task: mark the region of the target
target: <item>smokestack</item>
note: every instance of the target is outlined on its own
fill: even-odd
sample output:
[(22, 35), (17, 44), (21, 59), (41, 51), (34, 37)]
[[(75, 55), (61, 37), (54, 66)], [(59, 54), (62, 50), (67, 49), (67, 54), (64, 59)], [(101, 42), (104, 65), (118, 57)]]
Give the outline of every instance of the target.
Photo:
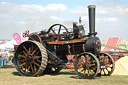
[(88, 6), (89, 16), (89, 36), (92, 37), (96, 37), (94, 36), (98, 33), (96, 32), (95, 31), (95, 10), (96, 6), (94, 5), (90, 5)]

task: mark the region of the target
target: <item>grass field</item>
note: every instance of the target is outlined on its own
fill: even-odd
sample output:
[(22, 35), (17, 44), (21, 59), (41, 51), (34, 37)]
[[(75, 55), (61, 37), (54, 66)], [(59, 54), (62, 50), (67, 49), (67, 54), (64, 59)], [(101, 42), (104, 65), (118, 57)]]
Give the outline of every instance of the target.
[(57, 75), (42, 75), (38, 77), (26, 77), (20, 76), (15, 68), (0, 68), (0, 85), (128, 85), (128, 76), (107, 76), (97, 77), (94, 79), (88, 80), (90, 79), (79, 79), (75, 73), (74, 69), (65, 69), (61, 70), (61, 72)]

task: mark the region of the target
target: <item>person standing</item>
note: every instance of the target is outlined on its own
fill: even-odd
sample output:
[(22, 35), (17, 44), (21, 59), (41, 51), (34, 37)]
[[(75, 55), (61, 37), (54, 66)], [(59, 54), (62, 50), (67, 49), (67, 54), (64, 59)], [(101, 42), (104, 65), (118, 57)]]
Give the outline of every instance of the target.
[(1, 63), (1, 67), (5, 65), (6, 65), (6, 59), (8, 55), (3, 49), (0, 53)]

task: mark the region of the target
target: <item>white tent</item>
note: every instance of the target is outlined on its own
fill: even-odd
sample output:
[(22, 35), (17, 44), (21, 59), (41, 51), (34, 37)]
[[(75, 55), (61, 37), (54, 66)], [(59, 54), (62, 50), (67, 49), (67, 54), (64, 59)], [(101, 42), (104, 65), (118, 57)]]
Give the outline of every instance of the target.
[(14, 45), (18, 45), (17, 44), (15, 40), (10, 40), (12, 41), (9, 41), (5, 43), (0, 45), (0, 49), (9, 49), (14, 48)]

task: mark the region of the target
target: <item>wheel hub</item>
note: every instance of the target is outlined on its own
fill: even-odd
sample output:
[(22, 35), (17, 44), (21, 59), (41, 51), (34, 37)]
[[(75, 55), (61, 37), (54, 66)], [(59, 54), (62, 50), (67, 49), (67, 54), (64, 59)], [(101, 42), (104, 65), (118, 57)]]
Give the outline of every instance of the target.
[(33, 57), (30, 55), (28, 55), (26, 59), (27, 62), (33, 62)]
[(106, 68), (106, 63), (104, 62), (100, 62), (100, 67), (101, 69)]
[(90, 65), (91, 64), (87, 63), (83, 65), (83, 68), (86, 69), (90, 67)]

